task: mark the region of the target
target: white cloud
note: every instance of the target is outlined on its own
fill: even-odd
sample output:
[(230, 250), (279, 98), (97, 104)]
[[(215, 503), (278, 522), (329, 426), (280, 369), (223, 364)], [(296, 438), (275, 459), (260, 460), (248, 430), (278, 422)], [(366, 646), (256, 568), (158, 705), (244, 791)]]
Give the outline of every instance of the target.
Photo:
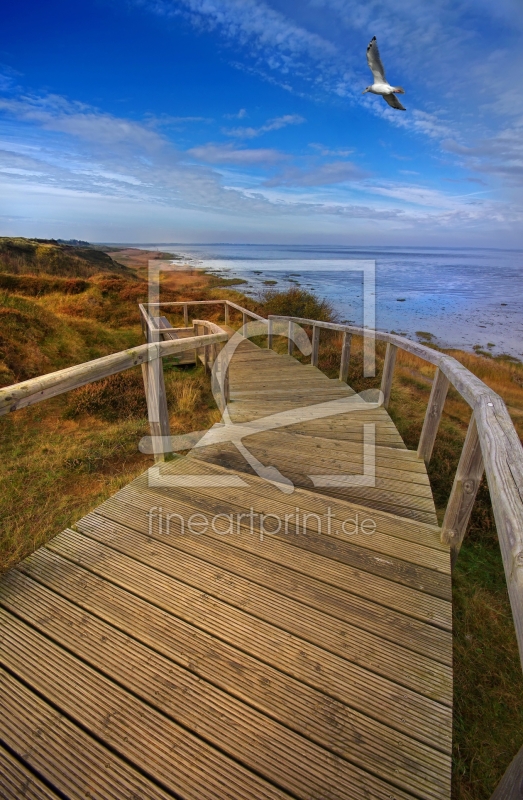
[(264, 185), (269, 186), (299, 186), (304, 187), (325, 186), (358, 180), (364, 177), (366, 173), (356, 165), (350, 162), (342, 161), (327, 163), (307, 169), (301, 169), (294, 167), (289, 167), (280, 174), (273, 177), (266, 181)]
[(241, 108), (237, 113), (227, 113), (223, 115), (225, 118), (230, 119), (243, 119), (247, 117), (248, 116), (247, 112), (245, 108)]
[(224, 129), (222, 133), (237, 138), (254, 138), (269, 132), (282, 129), (287, 126), (303, 124), (306, 120), (301, 115), (295, 114), (288, 114), (268, 120), (265, 124), (257, 128), (251, 127), (241, 127), (230, 129)]
[(104, 113), (78, 102), (71, 102), (64, 98), (56, 95), (28, 96), (17, 98), (0, 98), (0, 110), (21, 121), (36, 123), (46, 130), (69, 134), (95, 144), (106, 146), (135, 145), (150, 151), (157, 151), (165, 146), (166, 140), (145, 125)]
[(355, 151), (353, 149), (341, 148), (330, 148), (318, 143), (310, 143), (309, 147), (317, 151), (321, 156), (346, 157), (350, 155)]
[[(243, 167), (273, 167), (289, 157), (275, 149), (236, 147), (232, 144), (209, 143), (181, 153), (170, 140), (139, 121), (117, 117), (58, 96), (22, 96), (2, 100), (0, 109), (19, 125), (9, 141), (6, 135), (0, 151), (0, 170), (4, 170), (2, 189), (6, 197), (18, 196), (20, 204), (12, 207), (11, 219), (25, 216), (23, 197), (39, 198), (34, 214), (47, 215), (55, 208), (53, 197), (74, 198), (74, 208), (93, 209), (94, 198), (104, 198), (105, 207), (146, 207), (177, 219), (189, 214), (201, 220), (223, 218), (230, 227), (255, 225), (256, 229), (279, 227), (282, 218), (303, 220), (303, 228), (312, 236), (323, 218), (338, 220), (342, 231), (350, 220), (384, 221), (405, 231), (426, 230), (432, 237), (437, 230), (484, 231), (487, 226), (498, 231), (523, 221), (521, 204), (496, 203), (470, 192), (467, 196), (455, 196), (420, 186), (409, 186), (365, 180), (356, 164), (341, 160), (304, 167), (289, 166), (272, 180), (254, 190), (225, 184), (223, 175), (205, 164), (226, 164)], [(455, 153), (460, 159), (501, 160), (510, 155), (516, 167), (521, 154), (517, 128), (505, 131), (493, 142)], [(289, 124), (288, 115), (270, 120), (266, 125)], [(354, 196), (364, 193), (370, 199), (360, 203)], [(227, 181), (235, 181), (234, 173), (227, 174)]]
[(205, 145), (194, 147), (187, 151), (188, 154), (199, 160), (212, 164), (225, 164), (245, 166), (264, 166), (274, 164), (279, 162), (286, 158), (285, 154), (277, 150), (265, 148), (249, 149), (240, 149), (228, 144), (214, 144), (210, 143)]

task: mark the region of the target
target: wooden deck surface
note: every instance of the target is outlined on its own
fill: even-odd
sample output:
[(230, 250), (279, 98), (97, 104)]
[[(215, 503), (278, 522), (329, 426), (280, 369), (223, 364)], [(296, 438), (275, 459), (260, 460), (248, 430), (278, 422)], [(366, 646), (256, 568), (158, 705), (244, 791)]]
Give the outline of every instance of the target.
[[(0, 670), (2, 712), (0, 716), (0, 796), (7, 798), (216, 798), (298, 798), (362, 800), (450, 799), (452, 704), (451, 578), (448, 548), (441, 544), (425, 466), (405, 446), (385, 409), (378, 410), (346, 412), (320, 420), (300, 422), (298, 411), (285, 428), (249, 435), (243, 443), (262, 464), (275, 467), (297, 487), (290, 494), (257, 476), (233, 444), (210, 445), (161, 466), (161, 480), (144, 474), (18, 565), (0, 580)], [(243, 422), (353, 394), (350, 388), (306, 365), (244, 342), (233, 359), (230, 376), (232, 421)], [(363, 423), (376, 423), (376, 486), (313, 487), (310, 474), (357, 475), (363, 471)], [(203, 515), (215, 523), (199, 535), (188, 532), (187, 525)], [(273, 533), (276, 517), (287, 520), (287, 529)], [(361, 521), (371, 519), (376, 531), (361, 532)], [(238, 485), (225, 485), (235, 475)]]

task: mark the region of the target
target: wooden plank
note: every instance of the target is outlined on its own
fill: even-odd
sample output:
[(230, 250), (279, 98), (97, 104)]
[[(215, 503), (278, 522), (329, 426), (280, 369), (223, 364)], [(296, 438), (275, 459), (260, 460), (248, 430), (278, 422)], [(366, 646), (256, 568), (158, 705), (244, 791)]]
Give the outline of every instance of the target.
[[(2, 599), (6, 607), (16, 606), (17, 614), (42, 633), (118, 683), (174, 721), (191, 730), (195, 730), (209, 742), (272, 782), (303, 798), (311, 791), (321, 794), (328, 785), (333, 797), (363, 796), (364, 791), (381, 794), (391, 790), (389, 780), (398, 788), (413, 791), (422, 789), (428, 796), (441, 797), (449, 776), (436, 773), (434, 761), (441, 767), (441, 757), (427, 758), (428, 764), (404, 772), (398, 782), (397, 773), (385, 774), (382, 766), (377, 780), (347, 758), (341, 758), (281, 725), (219, 689), (205, 682), (171, 660), (153, 651), (28, 579), (14, 574)], [(16, 602), (17, 590), (23, 592), (22, 604)]]
[[(89, 735), (11, 675), (0, 666), (0, 683), (3, 711), (0, 717), (0, 736), (10, 749), (33, 770), (55, 788), (61, 798), (66, 797), (72, 800), (83, 800), (87, 797), (97, 800), (114, 800), (133, 797), (143, 800), (167, 800), (173, 796), (163, 790)], [(50, 676), (50, 680), (59, 681), (65, 679), (63, 675)], [(41, 662), (35, 666), (36, 671), (45, 672)], [(31, 656), (38, 659), (38, 648)], [(17, 800), (26, 795), (18, 793)], [(107, 723), (112, 719), (110, 714)]]
[(448, 752), (450, 744), (450, 707), (384, 678), (269, 624), (167, 575), (71, 531), (67, 530), (49, 543), (49, 549), (148, 601), (290, 676), (347, 704), (375, 720), (383, 721), (383, 710), (387, 707), (387, 724), (444, 752)]
[(133, 696), (7, 612), (0, 610), (1, 637), (0, 642), (0, 657), (6, 668), (102, 742), (171, 792), (191, 799), (210, 798), (221, 800), (225, 798), (288, 798), (286, 793), (271, 785), (239, 764), (232, 761), (206, 743)]
[[(446, 630), (451, 630), (451, 607), (449, 601), (434, 597), (419, 590), (410, 588), (363, 569), (367, 564), (360, 551), (342, 547), (345, 543), (308, 532), (306, 536), (273, 536), (269, 539), (253, 536), (234, 536), (233, 545), (252, 552), (259, 552), (258, 548), (264, 548), (263, 557), (278, 563), (280, 558), (305, 575), (309, 575), (367, 600), (379, 603), (385, 607)], [(132, 486), (124, 489), (114, 497), (146, 512), (161, 505), (165, 513), (176, 512), (189, 515), (202, 510), (202, 503), (197, 496), (173, 499), (159, 492), (145, 491), (135, 492)], [(105, 503), (96, 510), (102, 514), (112, 516)], [(249, 526), (245, 525), (241, 529), (251, 532)]]
[[(211, 544), (204, 553), (190, 546), (191, 540), (180, 537), (171, 543), (162, 542), (158, 536), (152, 543), (150, 537), (127, 527), (116, 527), (112, 521), (102, 519), (98, 524), (82, 525), (81, 533), (96, 541), (155, 569), (163, 562), (163, 572), (225, 602), (346, 659), (442, 702), (450, 703), (451, 670), (442, 665), (436, 666), (433, 660), (387, 641), (361, 628), (332, 617), (323, 609), (303, 604), (286, 595), (286, 600), (282, 602), (281, 592), (269, 589), (241, 575), (238, 564), (234, 570), (225, 558), (220, 559)], [(237, 555), (229, 547), (228, 559), (233, 563)]]
[[(297, 486), (292, 494), (286, 495), (263, 479), (253, 475), (249, 476), (248, 487), (218, 487), (200, 485), (191, 487), (176, 486), (176, 498), (191, 503), (196, 501), (203, 505), (213, 502), (232, 503), (231, 509), (238, 507), (266, 514), (269, 502), (271, 512), (279, 514), (283, 520), (286, 513), (300, 511), (300, 533), (302, 528), (308, 533), (320, 530), (322, 534), (341, 541), (354, 543), (379, 552), (402, 553), (408, 551), (408, 544), (403, 551), (403, 540), (417, 546), (421, 562), (432, 564), (433, 569), (446, 574), (445, 582), (449, 582), (448, 546), (440, 542), (440, 527), (402, 518), (387, 512), (372, 512), (372, 518), (377, 527), (370, 535), (360, 531), (352, 534), (344, 533), (341, 521), (358, 512), (369, 515), (369, 508), (341, 499), (332, 499)], [(166, 476), (166, 492), (173, 491), (168, 485), (168, 475), (230, 475), (234, 470), (188, 457), (161, 467), (160, 474)], [(148, 473), (144, 473), (128, 485), (131, 491), (140, 492), (148, 489)], [(163, 496), (163, 489), (154, 487), (154, 491)], [(289, 531), (294, 532), (295, 526), (290, 520)], [(303, 518), (304, 513), (311, 513), (311, 518)], [(335, 521), (330, 525), (326, 524), (329, 518)], [(320, 516), (320, 525), (317, 520), (312, 514)], [(433, 549), (439, 552), (432, 555)], [(321, 517), (326, 521), (321, 524)]]
[[(338, 443), (328, 439), (290, 433), (284, 428), (256, 432), (244, 438), (244, 443), (250, 448), (264, 449), (272, 456), (271, 460), (279, 464), (281, 460), (288, 460), (303, 472), (307, 470), (313, 474), (325, 472), (330, 465), (333, 473), (348, 471), (360, 474), (364, 464), (363, 449), (361, 445), (350, 442)], [(383, 477), (390, 480), (390, 489), (394, 490), (394, 482), (401, 482), (418, 486), (408, 486), (411, 491), (430, 498), (430, 508), (434, 509), (429, 480), (425, 470), (419, 468), (419, 462), (405, 459), (402, 451), (376, 446), (375, 463), (378, 470), (376, 477)], [(195, 448), (193, 455), (198, 454)]]
[(439, 426), (444, 405), (450, 383), (448, 378), (438, 368), (434, 377), (429, 401), (425, 416), (417, 451), (418, 458), (423, 459), (427, 466), (430, 461), (434, 444)]
[[(388, 513), (397, 517), (415, 521), (425, 525), (436, 525), (437, 520), (434, 510), (425, 506), (433, 501), (429, 498), (420, 497), (418, 492), (408, 493), (408, 485), (396, 481), (390, 492), (380, 488), (381, 484), (387, 485), (387, 480), (376, 480), (377, 488), (365, 487), (335, 486), (335, 475), (332, 486), (319, 486), (314, 489), (314, 483), (307, 473), (299, 471), (299, 467), (294, 468), (290, 461), (285, 462), (272, 459), (272, 466), (276, 467), (281, 475), (295, 488), (297, 487), (312, 491), (326, 498), (354, 503), (365, 509), (367, 518), (371, 520), (375, 512)], [(231, 444), (225, 452), (225, 446), (212, 448), (199, 448), (194, 458), (206, 463), (222, 465), (237, 473), (243, 473), (243, 480), (255, 475), (255, 470), (246, 465), (242, 455)], [(250, 447), (251, 456), (266, 464), (265, 451)], [(334, 475), (330, 467), (328, 472), (323, 474)], [(411, 554), (405, 556), (406, 560), (412, 560)], [(351, 473), (347, 470), (346, 474), (355, 474), (354, 469)], [(344, 477), (339, 480), (344, 482)]]
[(373, 720), (336, 700), (284, 674), (145, 601), (42, 548), (20, 564), (18, 568), (71, 601), (183, 667), (297, 732), (341, 756), (348, 757), (379, 775), (394, 768), (402, 775), (403, 765), (415, 781), (416, 763), (424, 765), (421, 771), (430, 773), (433, 763), (438, 772), (448, 770), (448, 754), (441, 753), (378, 721)]
[[(68, 552), (91, 552), (92, 540), (102, 545), (102, 550), (94, 549), (106, 558), (117, 558), (103, 549), (107, 546), (118, 553), (147, 565), (154, 570), (158, 570), (161, 558), (165, 559), (163, 573), (179, 581), (243, 612), (237, 619), (244, 628), (251, 624), (250, 615), (264, 622), (259, 629), (263, 632), (272, 626), (310, 643), (315, 653), (320, 647), (328, 659), (327, 652), (396, 682), (439, 702), (450, 704), (450, 673), (441, 665), (437, 666), (429, 659), (383, 642), (375, 636), (287, 598), (284, 604), (278, 594), (261, 586), (253, 585), (238, 575), (181, 551), (167, 547), (158, 542), (148, 543), (144, 535), (128, 530), (127, 539), (110, 534), (107, 525), (88, 529), (89, 540), (69, 534), (60, 534), (53, 542), (51, 550), (67, 556)], [(280, 633), (275, 633), (275, 639), (281, 638)]]
[[(369, 515), (375, 510), (387, 512), (397, 516), (417, 520), (426, 524), (437, 525), (437, 519), (430, 487), (418, 484), (376, 477), (373, 486), (315, 486), (309, 475), (332, 475), (334, 481), (337, 475), (359, 474), (357, 470), (334, 460), (310, 457), (295, 453), (296, 462), (288, 452), (257, 446), (248, 441), (249, 452), (262, 463), (269, 463), (278, 468), (281, 474), (290, 480), (295, 487), (301, 487), (325, 496), (356, 503), (367, 508)], [(254, 471), (246, 463), (244, 458), (233, 444), (223, 444), (197, 448), (191, 452), (191, 457), (209, 463), (219, 464), (247, 475), (255, 475)]]
[[(337, 459), (351, 463), (361, 467), (363, 462), (363, 451), (360, 443), (353, 440), (343, 440), (339, 441), (320, 434), (316, 435), (299, 432), (295, 426), (287, 426), (277, 432), (280, 441), (286, 443), (289, 447), (301, 449), (306, 448), (310, 451), (318, 451), (320, 455), (331, 454)], [(411, 451), (376, 445), (376, 464), (385, 470), (390, 470), (390, 478), (394, 475), (403, 476), (409, 475), (409, 479), (429, 486), (429, 479), (423, 463), (419, 461)], [(257, 433), (247, 439), (264, 442), (263, 433)], [(359, 422), (355, 428), (361, 435), (361, 443), (363, 440), (363, 424)]]
[(483, 460), (475, 417), (472, 415), (446, 510), (441, 533), (442, 541), (450, 545), (452, 565), (456, 561), (468, 524), (477, 493), (484, 471)]
[(168, 530), (152, 524), (147, 510), (112, 498), (104, 504), (103, 513), (93, 512), (78, 522), (76, 526), (80, 532), (89, 534), (89, 529), (111, 521), (115, 532), (120, 530), (121, 525), (194, 555), (218, 566), (226, 568), (247, 579), (358, 627), (413, 651), (450, 666), (452, 662), (451, 637), (449, 633), (407, 617), (350, 593), (345, 586), (343, 590), (323, 580), (323, 571), (299, 552), (290, 554), (285, 546), (277, 541), (267, 547), (255, 537), (245, 536), (226, 537), (208, 530), (204, 537), (185, 536), (179, 519), (171, 519)]
[(5, 749), (0, 744), (0, 790), (4, 800), (19, 800), (23, 798), (27, 800), (59, 800), (59, 796), (47, 786), (21, 762), (16, 759)]

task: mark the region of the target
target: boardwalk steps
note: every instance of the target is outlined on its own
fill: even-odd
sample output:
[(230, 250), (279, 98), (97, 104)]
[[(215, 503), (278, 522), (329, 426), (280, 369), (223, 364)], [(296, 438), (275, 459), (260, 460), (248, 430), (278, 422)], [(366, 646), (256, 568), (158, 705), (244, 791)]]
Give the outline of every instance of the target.
[[(405, 446), (385, 409), (381, 408), (306, 422), (297, 419), (283, 429), (255, 433), (244, 442), (262, 463), (274, 466), (297, 487), (289, 495), (255, 474), (233, 444), (212, 445), (160, 465), (160, 481), (141, 476), (18, 565), (0, 581), (0, 665), (4, 711), (0, 717), (1, 791), (6, 798), (217, 798), (335, 798), (395, 800), (449, 798), (452, 721), (451, 579), (448, 546), (441, 544), (425, 465)], [(354, 393), (348, 386), (327, 378), (314, 368), (243, 342), (230, 367), (230, 415), (236, 423)], [(357, 475), (362, 473), (362, 422), (376, 425), (376, 486), (314, 487), (309, 474)], [(240, 476), (242, 486), (209, 486), (207, 478)], [(214, 520), (200, 536), (188, 531), (198, 515)], [(361, 521), (371, 519), (376, 529), (371, 533), (361, 531)], [(195, 486), (168, 485), (190, 475)], [(275, 531), (275, 517), (287, 521), (283, 530)]]

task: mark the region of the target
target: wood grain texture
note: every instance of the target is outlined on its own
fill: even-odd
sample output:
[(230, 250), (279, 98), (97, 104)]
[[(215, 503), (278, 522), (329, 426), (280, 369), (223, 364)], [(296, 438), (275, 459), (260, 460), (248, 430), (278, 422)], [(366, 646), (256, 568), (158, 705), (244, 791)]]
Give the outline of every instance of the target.
[(442, 541), (450, 545), (452, 565), (455, 563), (465, 535), (475, 499), (484, 470), (483, 459), (475, 417), (472, 415), (447, 506), (441, 532)]
[(349, 365), (350, 361), (351, 343), (352, 335), (345, 331), (343, 334), (343, 339), (340, 365), (339, 380), (343, 382), (346, 382), (348, 378)]
[(430, 397), (425, 416), (417, 452), (418, 458), (423, 459), (427, 466), (430, 461), (440, 422), (450, 382), (446, 375), (437, 368), (434, 377)]
[(391, 393), (394, 370), (397, 353), (397, 346), (388, 342), (387, 344), (385, 359), (383, 369), (381, 385), (381, 391), (383, 395), (383, 406), (386, 410), (389, 406)]
[(523, 796), (523, 746), (511, 762), (504, 775), (491, 797), (491, 800), (522, 800)]

